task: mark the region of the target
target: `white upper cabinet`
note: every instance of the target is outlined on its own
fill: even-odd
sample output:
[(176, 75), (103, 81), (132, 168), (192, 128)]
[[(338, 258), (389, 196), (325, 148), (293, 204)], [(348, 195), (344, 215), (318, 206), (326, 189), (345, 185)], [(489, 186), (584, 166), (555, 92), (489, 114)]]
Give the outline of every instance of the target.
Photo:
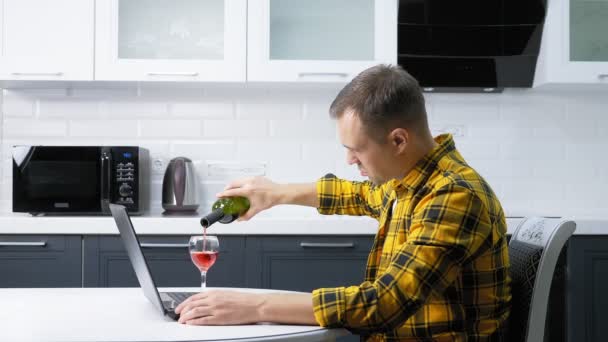
[(0, 0), (0, 79), (6, 80), (93, 80), (94, 28), (94, 0)]
[(175, 81), (246, 81), (246, 0), (106, 0), (96, 0), (95, 79), (100, 80)]
[(248, 0), (248, 60), (247, 77), (248, 81), (265, 81), (346, 82), (368, 67), (380, 63), (397, 64), (397, 0)]
[(556, 0), (548, 2), (548, 9), (545, 27), (546, 32), (543, 36), (543, 54), (542, 59), (545, 64), (541, 70), (542, 81), (561, 83), (608, 83), (608, 1), (572, 0)]

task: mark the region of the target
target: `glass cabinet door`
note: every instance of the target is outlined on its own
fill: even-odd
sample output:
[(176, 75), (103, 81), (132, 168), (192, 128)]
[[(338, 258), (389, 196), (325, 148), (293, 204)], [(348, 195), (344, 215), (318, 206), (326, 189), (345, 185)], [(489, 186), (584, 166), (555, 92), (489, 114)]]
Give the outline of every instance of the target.
[(249, 0), (248, 32), (249, 36), (248, 55), (248, 81), (347, 81), (365, 68), (378, 63), (396, 63), (397, 0)]
[(552, 75), (558, 75), (559, 83), (608, 83), (608, 1), (602, 0), (564, 0), (560, 1), (550, 1), (549, 6), (561, 5), (562, 22), (553, 22), (553, 26), (547, 29), (557, 30), (556, 26), (564, 27), (560, 37), (562, 44), (561, 55), (561, 62), (552, 69)]
[(246, 0), (136, 0), (106, 0), (97, 2), (96, 79), (109, 80), (182, 81), (245, 81), (246, 45)]
[(569, 16), (570, 24), (570, 55), (569, 57), (571, 61), (595, 62), (608, 62), (608, 1), (570, 0), (570, 12)]

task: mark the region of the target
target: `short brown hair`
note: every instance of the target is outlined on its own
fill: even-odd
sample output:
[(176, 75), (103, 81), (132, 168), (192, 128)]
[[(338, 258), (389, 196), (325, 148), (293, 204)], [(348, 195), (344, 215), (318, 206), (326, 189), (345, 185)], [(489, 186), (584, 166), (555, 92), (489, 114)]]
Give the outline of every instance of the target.
[(330, 106), (330, 117), (339, 118), (348, 110), (352, 110), (360, 119), (369, 136), (379, 142), (384, 142), (385, 136), (390, 130), (398, 127), (407, 128), (417, 128), (428, 127), (427, 116), (423, 94), (417, 80), (402, 68), (398, 66), (384, 65), (380, 64), (366, 69), (359, 74), (341, 90)]

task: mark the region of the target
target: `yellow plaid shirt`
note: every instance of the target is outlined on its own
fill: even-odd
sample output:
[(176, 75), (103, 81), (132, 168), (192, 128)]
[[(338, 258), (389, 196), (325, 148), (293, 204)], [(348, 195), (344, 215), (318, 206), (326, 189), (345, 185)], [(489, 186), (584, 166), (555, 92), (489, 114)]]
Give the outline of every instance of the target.
[(313, 291), (314, 315), (319, 324), (326, 327), (344, 327), (370, 341), (505, 341), (506, 323), (509, 315), (511, 297), (505, 215), (499, 202), (487, 182), (467, 164), (457, 150), (450, 134), (435, 138), (439, 145), (420, 161), (403, 179), (390, 181), (377, 187), (368, 182), (356, 182), (339, 179), (330, 174), (320, 179), (317, 184), (321, 214), (367, 215), (376, 218), (380, 224), (369, 258), (364, 282), (357, 286), (317, 289)]

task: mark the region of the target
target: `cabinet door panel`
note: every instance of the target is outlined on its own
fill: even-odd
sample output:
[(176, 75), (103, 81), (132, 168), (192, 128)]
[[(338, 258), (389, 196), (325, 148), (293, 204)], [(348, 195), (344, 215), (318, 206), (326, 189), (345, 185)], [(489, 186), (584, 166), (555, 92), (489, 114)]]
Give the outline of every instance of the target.
[(9, 80), (93, 80), (94, 0), (0, 0), (0, 69), (0, 79)]
[(354, 1), (340, 0), (317, 0), (304, 2), (296, 0), (248, 0), (248, 60), (247, 77), (248, 81), (347, 82), (364, 69), (379, 63), (397, 63), (397, 0), (358, 0)]
[(608, 326), (604, 323), (608, 322), (608, 314), (605, 310), (608, 306), (608, 296), (606, 292), (608, 285), (608, 236), (573, 236), (568, 244), (567, 301), (567, 309), (568, 325), (567, 329), (568, 341), (603, 341), (608, 334)]
[(263, 237), (248, 239), (248, 285), (256, 287), (309, 292), (316, 288), (325, 287), (357, 285), (363, 281), (367, 257), (373, 241), (373, 237)]
[[(200, 286), (200, 274), (191, 261), (187, 247), (189, 237), (183, 236), (147, 236), (139, 238), (141, 246), (149, 246), (142, 248), (150, 271), (158, 287), (193, 287)], [(85, 277), (84, 286), (89, 287), (138, 287), (138, 282), (121, 240), (115, 236), (102, 236), (98, 237), (86, 237), (85, 242)], [(209, 270), (207, 282), (208, 286), (217, 287), (244, 287), (243, 257), (244, 253), (244, 239), (240, 237), (220, 237), (220, 253), (214, 266)]]
[(95, 79), (100, 80), (175, 81), (244, 81), (246, 64), (246, 0), (175, 0), (170, 2), (159, 0), (109, 0), (96, 2)]
[(39, 236), (1, 235), (0, 240), (0, 287), (30, 287), (34, 288), (47, 287), (81, 287), (81, 263), (82, 259), (81, 248), (81, 236)]

